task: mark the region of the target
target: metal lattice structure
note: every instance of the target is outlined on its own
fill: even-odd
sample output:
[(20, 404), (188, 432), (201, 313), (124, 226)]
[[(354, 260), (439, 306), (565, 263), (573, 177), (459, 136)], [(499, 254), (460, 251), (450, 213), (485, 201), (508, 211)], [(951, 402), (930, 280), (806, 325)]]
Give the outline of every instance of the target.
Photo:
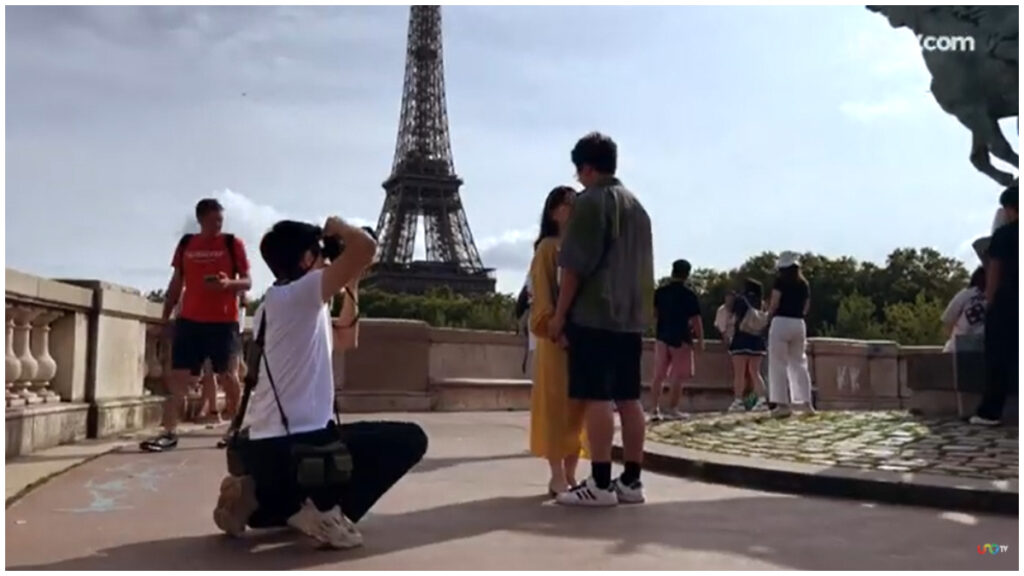
[[(444, 81), (441, 19), (440, 6), (411, 6), (410, 12), (403, 94), (399, 127), (391, 175), (383, 184), (387, 196), (376, 227), (380, 243), (376, 262), (367, 280), (368, 284), (392, 291), (419, 292), (444, 285), (463, 293), (494, 292), (494, 281), (489, 270), (484, 267), (472, 236), (459, 192), (462, 181), (455, 174), (449, 135)], [(425, 223), (426, 261), (413, 262), (417, 226), (421, 217)]]

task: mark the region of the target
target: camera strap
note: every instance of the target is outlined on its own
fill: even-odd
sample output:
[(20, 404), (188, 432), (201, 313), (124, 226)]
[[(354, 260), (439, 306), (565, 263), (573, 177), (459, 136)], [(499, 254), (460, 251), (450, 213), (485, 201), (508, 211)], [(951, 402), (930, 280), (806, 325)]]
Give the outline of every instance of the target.
[[(238, 411), (231, 423), (232, 437), (237, 438), (240, 433), (244, 419), (252, 393), (258, 382), (259, 369), (261, 362), (266, 372), (278, 411), (287, 436), (291, 436), (289, 421), (281, 403), (279, 395), (265, 352), (265, 343), (267, 319), (267, 305), (265, 301), (264, 303), (255, 340), (246, 361), (248, 370), (246, 375), (244, 388)], [(336, 399), (332, 399), (332, 403), (336, 424), (341, 425), (340, 415)]]

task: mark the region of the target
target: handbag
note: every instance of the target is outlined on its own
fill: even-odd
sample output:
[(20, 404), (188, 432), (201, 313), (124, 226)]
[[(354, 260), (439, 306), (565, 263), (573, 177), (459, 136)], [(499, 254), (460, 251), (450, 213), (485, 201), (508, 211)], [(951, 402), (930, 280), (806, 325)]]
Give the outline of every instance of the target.
[(760, 335), (768, 325), (769, 319), (768, 313), (752, 306), (747, 302), (748, 308), (738, 326), (739, 331), (747, 334), (756, 335)]
[[(336, 401), (334, 407), (335, 420), (328, 423), (326, 430), (334, 437), (329, 442), (316, 444), (294, 440), (289, 446), (289, 474), (293, 475), (299, 487), (306, 489), (316, 489), (341, 486), (350, 480), (353, 468), (352, 457), (340, 434), (340, 417)], [(264, 351), (267, 313), (265, 305), (255, 340), (246, 362), (248, 369), (245, 380), (245, 386), (238, 411), (231, 423), (231, 430), (226, 441), (226, 454), (228, 473), (234, 476), (248, 476), (247, 455), (253, 441), (248, 436), (248, 429), (243, 430), (242, 426), (252, 392), (257, 384), (261, 359), (267, 375), (287, 438), (299, 438), (292, 434)]]

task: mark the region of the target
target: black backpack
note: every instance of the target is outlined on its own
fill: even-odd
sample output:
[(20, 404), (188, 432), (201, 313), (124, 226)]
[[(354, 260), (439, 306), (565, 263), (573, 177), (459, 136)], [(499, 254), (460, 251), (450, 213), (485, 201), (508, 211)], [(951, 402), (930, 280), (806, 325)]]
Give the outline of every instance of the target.
[[(231, 278), (237, 277), (239, 271), (234, 250), (235, 242), (235, 236), (232, 234), (223, 234), (224, 239), (226, 244), (227, 250), (231, 265)], [(175, 254), (181, 253), (191, 240), (194, 238), (195, 234), (187, 233), (181, 237), (177, 246)]]

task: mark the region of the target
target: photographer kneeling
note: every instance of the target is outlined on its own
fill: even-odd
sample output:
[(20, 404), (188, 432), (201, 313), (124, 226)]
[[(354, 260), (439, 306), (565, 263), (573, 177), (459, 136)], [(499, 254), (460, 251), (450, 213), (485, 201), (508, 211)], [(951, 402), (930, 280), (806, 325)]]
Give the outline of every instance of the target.
[(364, 516), (373, 504), (423, 457), (428, 438), (417, 424), (396, 422), (363, 422), (341, 425), (336, 410), (332, 358), (332, 328), (327, 304), (342, 291), (345, 298), (356, 297), (344, 287), (355, 284), (373, 259), (377, 244), (371, 235), (332, 216), (323, 228), (295, 221), (279, 221), (261, 240), (260, 252), (276, 279), (253, 318), (256, 339), (251, 356), (243, 406), (231, 428), (236, 431), (228, 442), (228, 467), (231, 475), (223, 480), (214, 520), (223, 531), (237, 537), (249, 526), (256, 529), (289, 525), (327, 547), (348, 548), (362, 545), (362, 537), (353, 524)]

